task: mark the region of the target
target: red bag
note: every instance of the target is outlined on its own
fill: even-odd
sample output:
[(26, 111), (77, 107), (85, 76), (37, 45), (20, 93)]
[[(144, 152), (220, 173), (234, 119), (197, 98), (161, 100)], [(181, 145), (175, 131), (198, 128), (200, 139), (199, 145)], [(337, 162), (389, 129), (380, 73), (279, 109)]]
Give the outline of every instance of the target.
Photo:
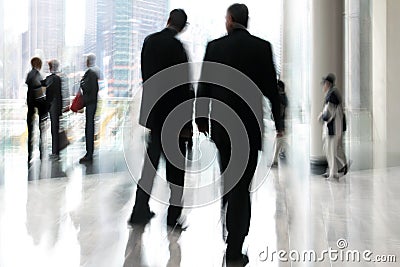
[(82, 93), (79, 91), (76, 95), (71, 105), (70, 110), (74, 111), (72, 112), (77, 112), (82, 109), (83, 109), (84, 105)]

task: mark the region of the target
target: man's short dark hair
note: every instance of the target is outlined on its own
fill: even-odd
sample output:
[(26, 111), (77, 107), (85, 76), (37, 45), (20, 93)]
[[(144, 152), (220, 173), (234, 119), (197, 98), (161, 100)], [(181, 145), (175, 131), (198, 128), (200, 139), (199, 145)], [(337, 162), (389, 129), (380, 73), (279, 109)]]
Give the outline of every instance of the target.
[(241, 4), (235, 3), (228, 8), (228, 12), (232, 18), (232, 21), (236, 23), (240, 24), (247, 28), (248, 24), (248, 14), (249, 14), (247, 6), (245, 4)]
[(170, 13), (168, 21), (168, 24), (175, 27), (180, 31), (186, 26), (187, 20), (187, 16), (184, 10), (182, 9), (175, 9), (170, 12)]
[(38, 57), (33, 57), (31, 60), (31, 65), (33, 68), (40, 69), (42, 66), (42, 60)]

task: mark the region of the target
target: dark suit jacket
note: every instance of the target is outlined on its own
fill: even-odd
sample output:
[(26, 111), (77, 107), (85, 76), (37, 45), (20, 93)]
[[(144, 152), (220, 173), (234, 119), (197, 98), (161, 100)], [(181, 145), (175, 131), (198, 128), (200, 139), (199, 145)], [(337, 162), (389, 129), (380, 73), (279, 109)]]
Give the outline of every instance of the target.
[(92, 68), (88, 68), (80, 82), (80, 87), (82, 88), (83, 94), (84, 106), (97, 103), (99, 87), (98, 80), (99, 78), (97, 73)]
[[(276, 71), (274, 66), (272, 50), (270, 43), (266, 41), (251, 35), (247, 30), (238, 28), (231, 31), (228, 35), (210, 42), (207, 46), (204, 61), (215, 62), (230, 66), (244, 74), (258, 87), (260, 97), (243, 100), (240, 96), (241, 92), (234, 92), (230, 89), (209, 83), (199, 83), (197, 97), (205, 97), (213, 99), (212, 102), (218, 100), (230, 107), (237, 114), (247, 130), (247, 136), (251, 146), (254, 148), (261, 149), (262, 145), (261, 141), (263, 132), (263, 99), (262, 95), (266, 96), (270, 101), (272, 105), (272, 111), (274, 118), (279, 118), (280, 110), (280, 102), (277, 87)], [(211, 120), (211, 137), (215, 142), (226, 143), (228, 137), (224, 133), (223, 126)], [(208, 110), (210, 105), (204, 104), (196, 104), (197, 116), (206, 116), (204, 110)], [(208, 119), (204, 118), (196, 118), (196, 124), (208, 124)], [(275, 119), (276, 129), (281, 131), (282, 127), (279, 119)], [(203, 63), (202, 75), (202, 79), (207, 70)], [(211, 110), (211, 119), (218, 115)], [(215, 75), (226, 75), (223, 73)]]
[(41, 88), (42, 84), (41, 83), (42, 77), (39, 71), (33, 68), (28, 74), (25, 83), (26, 83), (28, 87), (27, 96), (27, 104), (30, 105), (34, 105), (35, 101), (35, 95), (34, 90), (37, 89)]
[(53, 74), (49, 75), (46, 79), (42, 81), (42, 85), (46, 87), (46, 100), (48, 104), (50, 107), (50, 112), (53, 112), (59, 115), (63, 114), (62, 113), (62, 93), (61, 91), (62, 87), (62, 83), (61, 78), (57, 75), (53, 73)]
[[(143, 83), (143, 90), (139, 121), (141, 125), (153, 130), (160, 130), (168, 115), (172, 110), (185, 101), (189, 101), (183, 110), (178, 114), (187, 121), (191, 120), (193, 111), (194, 92), (190, 83), (188, 83), (189, 79), (189, 69), (188, 65), (180, 65), (179, 69), (169, 72), (161, 72), (166, 75), (160, 75), (160, 72), (174, 66), (184, 63), (188, 63), (188, 58), (185, 50), (181, 42), (175, 38), (177, 31), (170, 28), (166, 28), (161, 31), (150, 35), (144, 40), (141, 56), (141, 67)], [(191, 122), (188, 122), (186, 126), (187, 130), (191, 131)], [(183, 80), (183, 84), (179, 84), (179, 80)]]

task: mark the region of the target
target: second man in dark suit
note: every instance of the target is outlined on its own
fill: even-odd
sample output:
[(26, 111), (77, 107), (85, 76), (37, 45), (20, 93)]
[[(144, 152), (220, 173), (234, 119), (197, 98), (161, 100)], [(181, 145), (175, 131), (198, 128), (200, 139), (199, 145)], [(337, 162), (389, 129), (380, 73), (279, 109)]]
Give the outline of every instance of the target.
[(48, 62), (49, 68), (51, 75), (47, 76), (45, 80), (42, 81), (42, 85), (46, 87), (46, 100), (49, 106), (51, 124), (52, 146), (52, 153), (49, 158), (51, 159), (59, 160), (59, 135), (60, 121), (60, 117), (62, 113), (62, 95), (61, 91), (62, 87), (62, 81), (60, 76), (58, 75), (59, 71), (59, 66), (60, 64), (58, 60), (54, 59)]
[[(249, 230), (251, 211), (249, 187), (256, 169), (258, 157), (258, 152), (262, 147), (263, 125), (263, 95), (269, 99), (272, 105), (272, 111), (274, 118), (279, 117), (280, 105), (277, 87), (277, 80), (271, 45), (266, 41), (251, 35), (247, 30), (248, 18), (248, 10), (245, 4), (234, 4), (228, 8), (226, 16), (226, 27), (228, 35), (208, 43), (204, 59), (200, 84), (197, 92), (196, 111), (196, 123), (202, 132), (208, 132), (209, 101), (201, 101), (201, 99), (211, 99), (212, 106), (210, 115), (211, 123), (211, 138), (215, 143), (219, 153), (220, 165), (224, 188), (223, 205), (227, 205), (226, 224), (228, 231), (226, 257), (227, 266), (244, 266), (244, 257), (242, 253), (242, 245)], [(206, 83), (210, 79), (217, 78), (226, 83), (220, 86), (210, 82)], [(280, 121), (275, 119), (276, 129), (279, 133), (282, 129)], [(243, 164), (242, 170), (228, 170), (233, 164), (233, 168)], [(247, 144), (248, 152), (236, 148)], [(220, 69), (218, 73), (212, 70), (214, 67)], [(222, 114), (224, 110), (230, 111)], [(223, 126), (221, 119), (225, 122)], [(242, 82), (249, 78), (247, 82)]]

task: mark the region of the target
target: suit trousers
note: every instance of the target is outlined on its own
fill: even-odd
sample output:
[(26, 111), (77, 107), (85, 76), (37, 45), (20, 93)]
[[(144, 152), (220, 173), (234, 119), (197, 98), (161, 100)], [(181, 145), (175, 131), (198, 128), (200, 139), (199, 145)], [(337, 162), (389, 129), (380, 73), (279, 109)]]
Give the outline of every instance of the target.
[(86, 106), (86, 122), (85, 129), (86, 149), (86, 157), (90, 157), (89, 158), (93, 157), (94, 147), (94, 143), (95, 123), (95, 115), (97, 107), (97, 103), (93, 103)]
[[(181, 214), (182, 208), (182, 201), (184, 182), (184, 178), (185, 170), (175, 166), (165, 156), (161, 141), (161, 131), (150, 131), (149, 138), (147, 144), (147, 150), (140, 180), (139, 179), (137, 187), (135, 205), (133, 209), (133, 216), (143, 216), (150, 212), (149, 204), (149, 200), (161, 155), (162, 153), (164, 155), (166, 163), (166, 178), (169, 183), (171, 192), (169, 201), (170, 205), (168, 209), (167, 222), (168, 225), (175, 225)], [(185, 139), (183, 138), (179, 138), (179, 149), (181, 154), (185, 157), (186, 148)], [(184, 166), (185, 162), (180, 162), (180, 166)]]
[(54, 111), (52, 107), (50, 110), (51, 129), (52, 141), (52, 154), (59, 155), (59, 137), (60, 119), (59, 113), (58, 111)]
[(338, 175), (338, 169), (342, 168), (346, 163), (346, 159), (343, 148), (342, 143), (342, 136), (332, 135), (326, 135), (323, 137), (324, 145), (323, 144), (326, 157), (328, 162), (329, 172), (329, 177), (339, 176)]
[[(258, 158), (258, 149), (254, 147), (251, 147), (246, 168), (235, 186), (228, 192), (229, 189), (224, 187), (223, 208), (226, 208), (226, 225), (228, 233), (226, 241), (227, 245), (226, 256), (227, 260), (237, 260), (242, 258), (242, 247), (244, 240), (248, 233), (250, 225), (251, 211), (251, 204), (249, 188), (257, 166)], [(225, 181), (228, 179), (232, 179), (234, 173), (225, 173), (231, 157), (231, 145), (228, 138), (226, 142), (219, 142), (215, 144), (219, 152), (220, 171), (223, 176), (224, 184), (230, 184)]]
[(342, 135), (338, 138), (337, 153), (337, 159), (338, 167), (339, 169), (345, 166), (347, 163), (346, 154), (345, 156), (343, 145), (343, 135)]
[(47, 110), (44, 105), (46, 104), (44, 102), (43, 105), (38, 105), (28, 104), (27, 118), (28, 138), (28, 160), (29, 162), (32, 158), (33, 149), (34, 135), (34, 129), (35, 117), (36, 109), (38, 110), (39, 116), (39, 132), (40, 130), (39, 144), (40, 158), (44, 157), (43, 156), (44, 150), (43, 146), (44, 142), (43, 143), (45, 128), (45, 122), (47, 118)]

